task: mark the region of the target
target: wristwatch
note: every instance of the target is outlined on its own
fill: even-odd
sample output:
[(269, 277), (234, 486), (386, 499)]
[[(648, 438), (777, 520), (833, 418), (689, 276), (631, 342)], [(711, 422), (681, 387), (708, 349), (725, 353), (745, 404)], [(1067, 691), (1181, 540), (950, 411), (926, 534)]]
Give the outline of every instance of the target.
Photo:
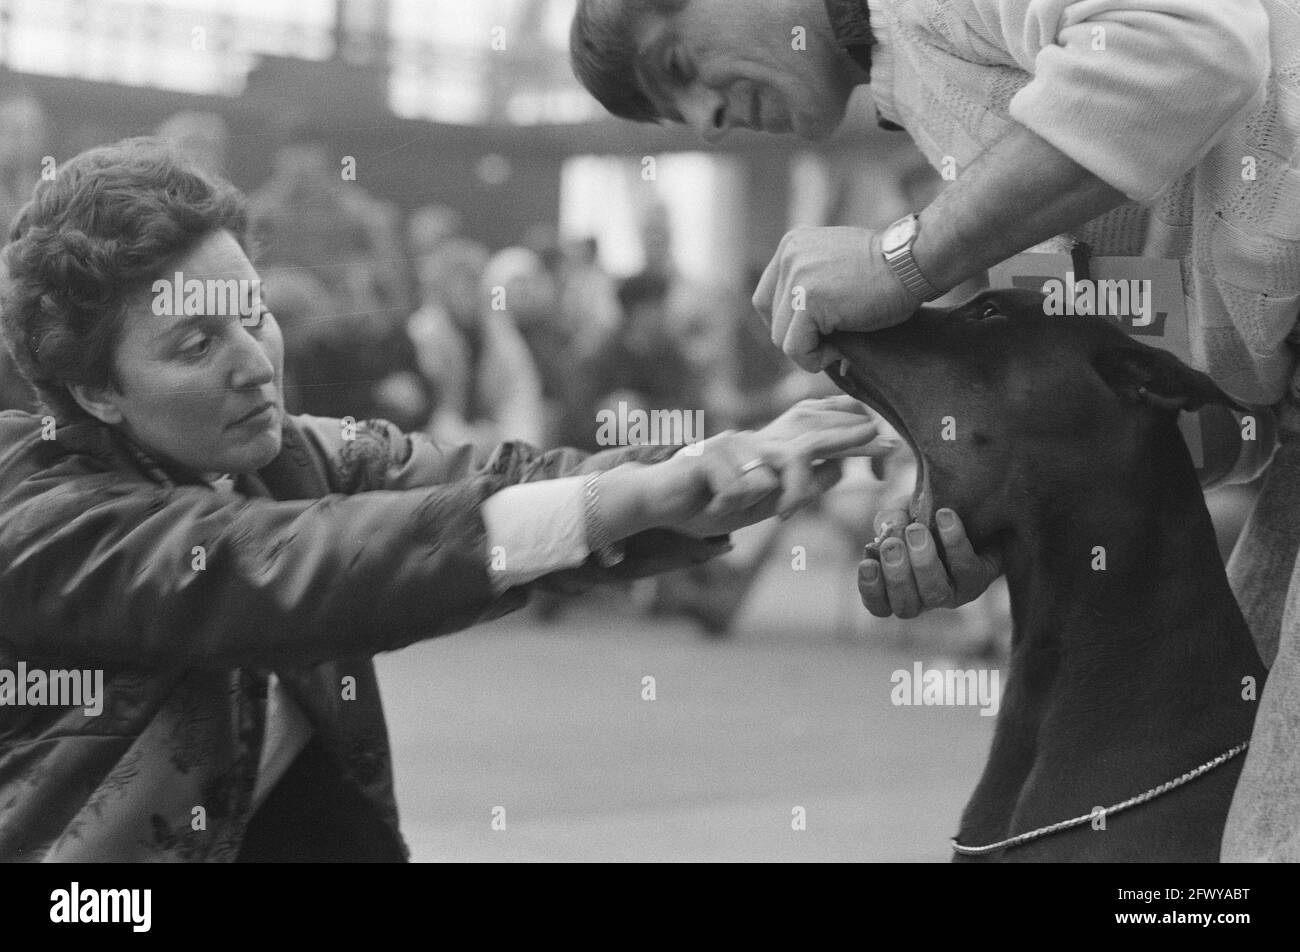
[(914, 214), (910, 214), (890, 225), (881, 236), (882, 253), (886, 262), (910, 293), (924, 303), (942, 296), (943, 292), (935, 288), (919, 270), (912, 253), (912, 246), (918, 234), (918, 217)]

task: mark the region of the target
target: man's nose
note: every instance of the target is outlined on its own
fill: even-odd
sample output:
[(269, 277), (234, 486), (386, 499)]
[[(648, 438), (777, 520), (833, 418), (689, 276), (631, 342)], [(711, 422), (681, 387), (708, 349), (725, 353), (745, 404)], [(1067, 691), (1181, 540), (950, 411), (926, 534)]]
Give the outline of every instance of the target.
[(708, 142), (716, 141), (726, 134), (732, 123), (732, 117), (729, 110), (726, 96), (718, 91), (701, 87), (682, 98), (679, 107), (688, 125), (692, 127), (701, 138)]
[(231, 385), (233, 389), (250, 389), (263, 386), (275, 380), (275, 365), (269, 352), (267, 343), (241, 324), (236, 333), (236, 341), (232, 355)]

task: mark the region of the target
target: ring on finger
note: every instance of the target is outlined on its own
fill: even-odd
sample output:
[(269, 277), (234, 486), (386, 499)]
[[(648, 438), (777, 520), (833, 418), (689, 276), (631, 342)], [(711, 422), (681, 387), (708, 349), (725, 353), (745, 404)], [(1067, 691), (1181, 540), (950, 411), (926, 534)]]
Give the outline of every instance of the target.
[(769, 466), (763, 458), (755, 458), (743, 464), (739, 469), (740, 476), (746, 475), (758, 469)]

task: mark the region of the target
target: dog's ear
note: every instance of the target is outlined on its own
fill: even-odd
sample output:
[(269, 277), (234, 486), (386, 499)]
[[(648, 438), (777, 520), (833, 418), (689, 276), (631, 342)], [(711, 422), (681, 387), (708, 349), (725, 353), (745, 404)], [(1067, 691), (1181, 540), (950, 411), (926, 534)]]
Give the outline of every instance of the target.
[(1248, 409), (1227, 395), (1207, 374), (1189, 367), (1169, 352), (1145, 345), (1136, 343), (1107, 348), (1094, 357), (1092, 365), (1105, 382), (1126, 402), (1145, 403), (1171, 411), (1195, 411), (1203, 406), (1216, 404), (1243, 411)]

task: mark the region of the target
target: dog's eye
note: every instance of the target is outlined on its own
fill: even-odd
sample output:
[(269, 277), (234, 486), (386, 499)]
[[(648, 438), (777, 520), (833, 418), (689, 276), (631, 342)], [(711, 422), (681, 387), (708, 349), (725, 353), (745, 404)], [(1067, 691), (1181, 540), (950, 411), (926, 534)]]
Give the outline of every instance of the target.
[(987, 301), (981, 307), (978, 316), (979, 321), (1002, 315), (996, 303), (991, 301)]

